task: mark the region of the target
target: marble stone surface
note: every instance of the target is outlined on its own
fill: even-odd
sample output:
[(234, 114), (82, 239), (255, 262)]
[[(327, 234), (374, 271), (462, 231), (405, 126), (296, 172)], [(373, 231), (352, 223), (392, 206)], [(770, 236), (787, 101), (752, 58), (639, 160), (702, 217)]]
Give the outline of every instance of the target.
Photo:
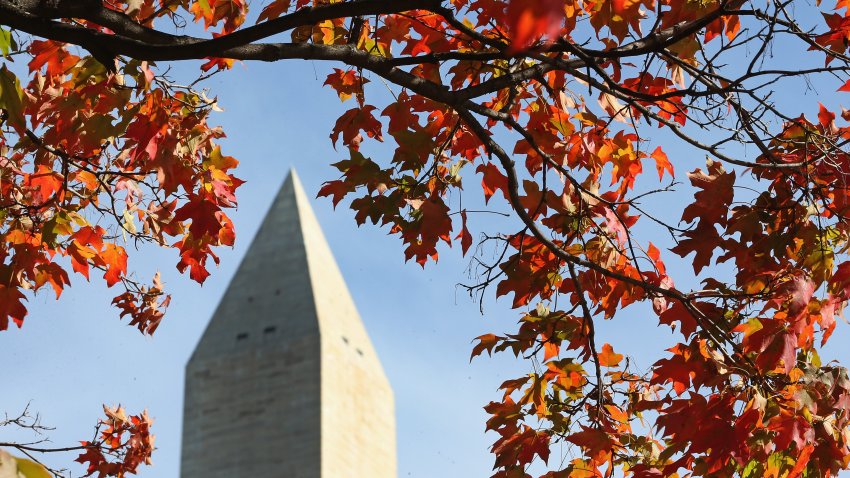
[(294, 170), (280, 190), (192, 356), (186, 369), (181, 478), (317, 478), (321, 477), (396, 478), (395, 419), (393, 393), (346, 286)]

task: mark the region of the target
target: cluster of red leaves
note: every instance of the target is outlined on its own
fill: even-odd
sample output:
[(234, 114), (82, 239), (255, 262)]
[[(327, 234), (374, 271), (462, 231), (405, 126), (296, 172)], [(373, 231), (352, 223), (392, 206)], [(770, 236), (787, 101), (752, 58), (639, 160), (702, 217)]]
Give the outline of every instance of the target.
[(100, 431), (95, 442), (81, 441), (84, 451), (75, 461), (87, 466), (87, 471), (85, 476), (110, 477), (122, 478), (129, 474), (136, 474), (139, 465), (149, 465), (154, 447), (154, 437), (150, 432), (151, 420), (146, 411), (138, 415), (127, 416), (122, 406), (111, 408), (104, 406), (106, 418), (99, 423)]
[(142, 286), (129, 275), (126, 241), (152, 242), (180, 250), (179, 268), (200, 283), (207, 277), (206, 263), (209, 257), (217, 261), (212, 247), (233, 244), (233, 227), (224, 210), (235, 206), (235, 189), (242, 183), (230, 174), (237, 161), (222, 154), (213, 141), (224, 133), (207, 125), (207, 115), (215, 104), (191, 90), (176, 89), (156, 77), (148, 64), (136, 61), (125, 62), (113, 73), (91, 57), (78, 57), (58, 42), (35, 40), (28, 46), (30, 82), (22, 86), (17, 74), (4, 65), (0, 70), (0, 81), (3, 85), (0, 107), (5, 111), (7, 127), (0, 134), (0, 218), (2, 237), (0, 244), (0, 293), (4, 298), (0, 307), (0, 330), (7, 328), (10, 319), (20, 327), (26, 315), (25, 290), (37, 291), (48, 284), (58, 296), (71, 281), (64, 265), (67, 257), (72, 270), (89, 280), (92, 268), (100, 271), (108, 287), (121, 284), (127, 290), (114, 301), (142, 332), (153, 333), (168, 302), (160, 285)]
[[(758, 161), (811, 162), (811, 166), (791, 175), (784, 170), (758, 170), (757, 179), (769, 182), (763, 194), (749, 205), (735, 205), (734, 187), (739, 176), (713, 161), (687, 175), (697, 194), (681, 215), (682, 231), (672, 252), (684, 258), (692, 254), (695, 273), (719, 262), (733, 262), (737, 273), (731, 285), (708, 277), (701, 295), (686, 295), (677, 291), (655, 244), (633, 245), (636, 220), (628, 197), (649, 160), (661, 179), (674, 174), (673, 164), (661, 148), (645, 152), (640, 135), (615, 127), (613, 121), (644, 119), (673, 127), (686, 125), (689, 110), (678, 90), (683, 70), (673, 64), (665, 76), (644, 72), (628, 77), (624, 66), (612, 61), (610, 78), (644, 98), (627, 106), (604, 90), (597, 99), (600, 112), (567, 91), (570, 78), (559, 72), (546, 73), (540, 80), (497, 91), (484, 105), (521, 121), (525, 132), (512, 153), (524, 159), (528, 177), (517, 184), (519, 205), (554, 239), (548, 245), (527, 231), (505, 236), (505, 254), (484, 276), (496, 284), (497, 295), (512, 295), (515, 309), (535, 304), (568, 304), (557, 311), (542, 305), (524, 315), (517, 333), (480, 336), (472, 353), (511, 351), (516, 356), (542, 353), (543, 371), (503, 383), (504, 398), (488, 405), (488, 430), (496, 431), (494, 477), (525, 477), (533, 459), (547, 460), (554, 440), (571, 443), (582, 452), (564, 468), (543, 475), (549, 478), (610, 476), (616, 468), (636, 477), (672, 476), (684, 470), (698, 476), (799, 476), (803, 473), (834, 476), (850, 456), (847, 428), (850, 383), (843, 368), (820, 365), (814, 337), (824, 344), (835, 326), (834, 313), (845, 304), (849, 266), (832, 267), (833, 249), (849, 239), (843, 225), (830, 228), (826, 245), (821, 221), (844, 211), (848, 194), (837, 185), (850, 169), (843, 161), (819, 162), (816, 157), (825, 145), (803, 140), (817, 137), (832, 144), (850, 136), (822, 114), (818, 125), (801, 118), (786, 125), (787, 144), (772, 144), (774, 158), (764, 156)], [(319, 193), (336, 203), (359, 191), (350, 204), (358, 221), (390, 226), (406, 245), (406, 257), (422, 264), (437, 257), (437, 244), (461, 240), (464, 254), (471, 243), (466, 210), (451, 211), (444, 198), (460, 187), (460, 170), (470, 163), (481, 176), (484, 197), (510, 199), (510, 180), (479, 138), (447, 106), (404, 91), (382, 111), (365, 101), (364, 79), (357, 70), (336, 70), (326, 80), (343, 101), (356, 96), (358, 104), (338, 119), (331, 138), (350, 149), (350, 159), (335, 164), (342, 177), (326, 183)], [(510, 53), (516, 54), (568, 37), (578, 19), (586, 15), (598, 36), (608, 31), (610, 48), (639, 28), (642, 7), (654, 11), (655, 2), (502, 2), (470, 1), (483, 37), (511, 37)], [(635, 373), (610, 344), (595, 347), (591, 321), (580, 310), (586, 306), (591, 317), (612, 318), (623, 309), (639, 301), (650, 301), (660, 324), (674, 326), (683, 340), (652, 366), (650, 377)], [(424, 13), (418, 21), (390, 16), (373, 26), (376, 51), (415, 54), (481, 50), (480, 40), (440, 34), (454, 27)], [(410, 73), (456, 89), (483, 83), (493, 72), (489, 65), (461, 60), (441, 70), (426, 64), (413, 66)], [(722, 36), (733, 40), (742, 27), (736, 15), (722, 16), (670, 48), (685, 61), (692, 61), (699, 46)], [(713, 13), (718, 3), (669, 1), (660, 25), (668, 27)], [(362, 153), (364, 140), (384, 140), (388, 135), (398, 144), (389, 162), (374, 161)], [(598, 268), (578, 268), (573, 274), (551, 246)], [(314, 43), (343, 44), (346, 36), (335, 23), (336, 34), (308, 37)], [(804, 183), (817, 193), (818, 213), (797, 195)], [(540, 188), (548, 170), (560, 167), (563, 183)], [(647, 413), (654, 417), (652, 433), (631, 426)], [(688, 301), (678, 301), (654, 291), (673, 291)], [(828, 297), (819, 299), (813, 292), (825, 286)]]
[[(354, 99), (333, 126), (329, 139), (347, 158), (334, 164), (340, 175), (318, 191), (336, 205), (347, 199), (357, 222), (385, 226), (402, 240), (405, 257), (424, 266), (457, 241), (464, 255), (472, 251), (472, 211), (454, 205), (464, 186), (461, 176), (478, 173), (485, 207), (504, 207), (524, 222), (519, 229), (485, 236), (495, 247), (494, 262), (476, 255), (483, 289), (491, 284), (522, 313), (517, 331), (479, 336), (472, 355), (503, 352), (536, 359), (533, 374), (503, 382), (501, 399), (487, 405), (497, 478), (525, 478), (533, 461), (547, 462), (557, 442), (578, 452), (541, 478), (629, 476), (833, 476), (850, 463), (850, 381), (844, 368), (822, 364), (817, 349), (826, 343), (850, 294), (849, 156), (840, 148), (850, 140), (850, 115), (821, 107), (816, 120), (775, 113), (778, 133), (753, 119), (735, 97), (753, 77), (766, 76), (768, 85), (794, 72), (759, 70), (735, 84), (702, 64), (730, 49), (748, 31), (790, 32), (829, 62), (847, 62), (850, 29), (845, 0), (824, 17), (826, 31), (810, 35), (779, 22), (737, 0), (450, 0), (438, 8), (351, 18), (328, 18), (292, 29), (288, 47), (311, 45), (316, 52), (343, 52), (361, 67), (331, 71), (325, 82), (344, 102)], [(141, 287), (128, 279), (128, 254), (118, 242), (125, 235), (179, 249), (179, 269), (202, 283), (215, 246), (233, 244), (233, 228), (224, 211), (235, 205), (234, 159), (222, 155), (215, 142), (223, 133), (206, 125), (213, 103), (197, 92), (168, 85), (146, 63), (122, 60), (116, 73), (56, 42), (35, 41), (28, 45), (30, 83), (23, 87), (9, 67), (0, 68), (0, 105), (6, 118), (0, 145), (3, 240), (0, 244), (0, 326), (23, 320), (25, 291), (49, 284), (59, 294), (70, 281), (61, 258), (86, 279), (94, 267), (108, 283), (128, 287), (114, 302), (141, 332), (153, 332), (168, 301), (159, 283)], [(624, 309), (638, 303), (662, 325), (675, 329), (675, 343), (642, 374), (613, 345), (597, 342), (594, 320), (619, 318)], [(110, 6), (147, 25), (183, 10), (218, 37), (237, 31), (247, 18), (248, 2), (229, 0), (112, 1)], [(671, 178), (684, 169), (695, 194), (673, 218), (657, 217), (639, 201), (638, 184)], [(645, 217), (663, 226), (676, 242), (668, 252), (690, 261), (703, 286), (699, 291), (679, 290), (666, 263), (672, 256), (639, 234)], [(658, 126), (712, 157), (702, 169), (648, 145), (642, 126)], [(739, 160), (688, 131), (708, 126), (744, 130), (717, 145), (745, 139), (760, 153), (753, 161)], [(257, 22), (279, 22), (341, 2), (274, 0), (263, 6)], [(367, 95), (368, 71), (405, 85), (384, 105)], [(392, 142), (391, 156), (372, 159), (370, 144)], [(233, 60), (212, 58), (202, 68), (230, 68)], [(510, 151), (501, 149), (504, 137), (518, 138)], [(113, 218), (111, 230), (88, 216)], [(722, 122), (734, 112), (739, 122)]]

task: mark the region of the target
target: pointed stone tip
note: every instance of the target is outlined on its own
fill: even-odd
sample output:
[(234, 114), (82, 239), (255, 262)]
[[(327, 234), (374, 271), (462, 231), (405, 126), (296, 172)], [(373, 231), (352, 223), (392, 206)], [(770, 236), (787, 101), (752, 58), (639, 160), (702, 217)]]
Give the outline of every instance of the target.
[(293, 165), (292, 168), (291, 166), (287, 175), (287, 180), (290, 180), (290, 178), (296, 182), (300, 183), (300, 177), (295, 167)]
[(294, 191), (303, 189), (300, 179), (295, 167), (291, 167), (288, 173), (285, 178), (284, 182), (281, 189), (290, 189)]

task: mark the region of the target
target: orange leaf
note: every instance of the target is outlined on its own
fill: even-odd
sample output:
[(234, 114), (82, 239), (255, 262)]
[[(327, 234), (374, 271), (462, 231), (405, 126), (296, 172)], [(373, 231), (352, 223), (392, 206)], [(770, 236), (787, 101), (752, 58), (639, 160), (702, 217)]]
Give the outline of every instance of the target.
[(600, 365), (608, 367), (614, 367), (618, 365), (622, 360), (624, 356), (620, 354), (615, 353), (611, 345), (606, 343), (602, 346), (602, 350), (598, 354), (598, 358)]
[(665, 170), (669, 173), (671, 177), (675, 177), (674, 173), (674, 169), (667, 156), (659, 145), (653, 152), (650, 156), (656, 161), (656, 168), (658, 172), (659, 179), (663, 179), (663, 175)]
[(27, 181), (27, 186), (32, 188), (39, 204), (43, 204), (49, 200), (62, 188), (63, 184), (62, 176), (55, 172), (50, 168), (43, 165), (39, 165), (34, 173), (28, 176)]
[(100, 254), (100, 258), (105, 262), (107, 269), (104, 275), (104, 278), (110, 287), (120, 281), (121, 277), (126, 274), (127, 266), (127, 253), (123, 247), (112, 244), (106, 244), (104, 251)]
[(499, 341), (499, 337), (493, 334), (486, 334), (480, 336), (475, 339), (479, 341), (479, 343), (475, 345), (473, 349), (470, 357), (470, 361), (475, 357), (479, 355), (486, 350), (490, 356), (492, 355), (492, 351)]

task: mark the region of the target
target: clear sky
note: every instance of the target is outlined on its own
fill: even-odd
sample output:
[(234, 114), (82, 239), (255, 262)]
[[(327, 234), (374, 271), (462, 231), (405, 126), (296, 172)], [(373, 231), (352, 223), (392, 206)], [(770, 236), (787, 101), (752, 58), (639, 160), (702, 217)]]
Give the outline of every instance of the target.
[[(130, 268), (147, 280), (159, 269), (173, 297), (167, 317), (153, 338), (144, 337), (117, 318), (117, 310), (108, 305), (117, 290), (107, 290), (97, 278), (88, 284), (79, 276), (72, 276), (72, 285), (57, 303), (48, 292), (31, 299), (30, 314), (22, 329), (0, 333), (4, 364), (0, 371), (0, 410), (13, 414), (31, 402), (31, 409), (40, 413), (44, 424), (57, 428), (48, 435), (55, 446), (67, 446), (90, 437), (94, 423), (102, 416), (101, 404), (122, 404), (132, 413), (147, 407), (155, 420), (156, 445), (155, 466), (141, 470), (140, 477), (178, 478), (183, 385), (183, 368), (279, 185), (291, 167), (296, 167), (309, 197), (314, 197), (323, 180), (336, 178), (329, 164), (345, 158), (345, 151), (334, 151), (328, 136), (334, 121), (350, 104), (341, 105), (331, 90), (320, 87), (329, 66), (303, 62), (270, 65), (262, 64), (237, 65), (234, 71), (218, 76), (207, 82), (225, 110), (213, 117), (229, 134), (223, 150), (241, 161), (237, 175), (247, 181), (239, 193), (239, 209), (232, 214), (238, 233), (236, 248), (221, 250), (221, 264), (202, 287), (176, 272), (176, 251), (144, 248), (131, 256)], [(351, 211), (342, 206), (334, 212), (328, 199), (316, 199), (312, 203), (396, 394), (399, 477), (487, 477), (493, 461), (487, 449), (495, 437), (484, 433), (484, 404), (498, 397), (497, 386), (504, 380), (526, 374), (528, 365), (507, 358), (468, 360), (472, 339), (482, 333), (511, 331), (520, 313), (510, 309), (510, 299), (493, 300), (494, 289), (485, 294), (484, 314), (456, 283), (469, 281), (469, 258), (462, 258), (458, 250), (442, 250), (440, 263), (424, 268), (404, 263), (401, 244), (384, 229), (356, 226)], [(600, 326), (600, 341), (615, 343), (617, 352), (631, 352), (644, 367), (675, 341), (669, 330), (657, 328), (657, 319), (644, 309), (632, 308)], [(704, 157), (673, 143), (665, 148), (677, 167), (677, 179), (686, 181), (685, 172), (704, 166)], [(814, 112), (821, 92), (798, 90), (789, 101), (800, 102), (798, 111)], [(847, 338), (847, 326), (841, 323), (825, 356), (849, 358), (841, 349)], [(511, 233), (517, 224), (515, 220), (489, 218), (479, 223)], [(83, 469), (72, 462), (73, 454), (49, 457), (52, 466), (69, 466), (77, 477)], [(688, 261), (670, 261), (674, 277), (687, 277), (691, 270)], [(475, 196), (480, 178), (467, 169), (465, 179), (470, 196)], [(690, 199), (691, 189), (683, 185), (676, 201)], [(0, 430), (2, 439), (28, 439), (27, 435), (5, 435), (10, 430)], [(186, 79), (177, 68), (174, 78)], [(552, 459), (557, 462), (561, 457), (556, 449)]]
[[(156, 446), (155, 466), (141, 470), (140, 477), (178, 477), (184, 366), (289, 168), (296, 167), (309, 197), (314, 197), (322, 182), (336, 177), (330, 164), (345, 158), (346, 152), (334, 150), (328, 136), (334, 120), (344, 110), (334, 92), (321, 87), (325, 66), (306, 63), (281, 65), (237, 65), (235, 70), (207, 82), (226, 110), (212, 119), (222, 124), (230, 137), (224, 141), (224, 152), (241, 160), (237, 175), (248, 182), (240, 189), (238, 210), (232, 213), (237, 229), (237, 246), (220, 251), (221, 263), (202, 287), (175, 271), (176, 252), (146, 247), (131, 255), (130, 266), (144, 280), (160, 269), (173, 300), (163, 324), (152, 338), (144, 337), (120, 320), (109, 302), (118, 290), (108, 290), (94, 275), (91, 283), (72, 275), (72, 285), (57, 303), (50, 294), (41, 294), (30, 301), (30, 314), (22, 329), (0, 333), (0, 347), (6, 362), (1, 373), (0, 410), (13, 414), (31, 401), (31, 409), (41, 413), (43, 423), (57, 428), (48, 435), (55, 446), (66, 446), (91, 437), (93, 425), (102, 414), (101, 405), (121, 403), (132, 413), (146, 407), (155, 419)], [(484, 317), (457, 283), (469, 279), (465, 271), (469, 261), (456, 250), (445, 250), (438, 265), (430, 264), (424, 271), (414, 263), (404, 264), (401, 242), (376, 227), (357, 227), (350, 210), (341, 205), (336, 212), (325, 198), (313, 200), (314, 208), (395, 391), (397, 405), (399, 476), (486, 476), (493, 463), (487, 449), (493, 438), (483, 434), (486, 417), (481, 407), (494, 398), (500, 381), (525, 373), (511, 361), (468, 360), (473, 337), (492, 331), (505, 331), (519, 316), (504, 299), (497, 307), (487, 301)], [(73, 454), (49, 457), (52, 466), (68, 465), (77, 477), (83, 468), (72, 462)], [(470, 173), (470, 185), (479, 180)]]

